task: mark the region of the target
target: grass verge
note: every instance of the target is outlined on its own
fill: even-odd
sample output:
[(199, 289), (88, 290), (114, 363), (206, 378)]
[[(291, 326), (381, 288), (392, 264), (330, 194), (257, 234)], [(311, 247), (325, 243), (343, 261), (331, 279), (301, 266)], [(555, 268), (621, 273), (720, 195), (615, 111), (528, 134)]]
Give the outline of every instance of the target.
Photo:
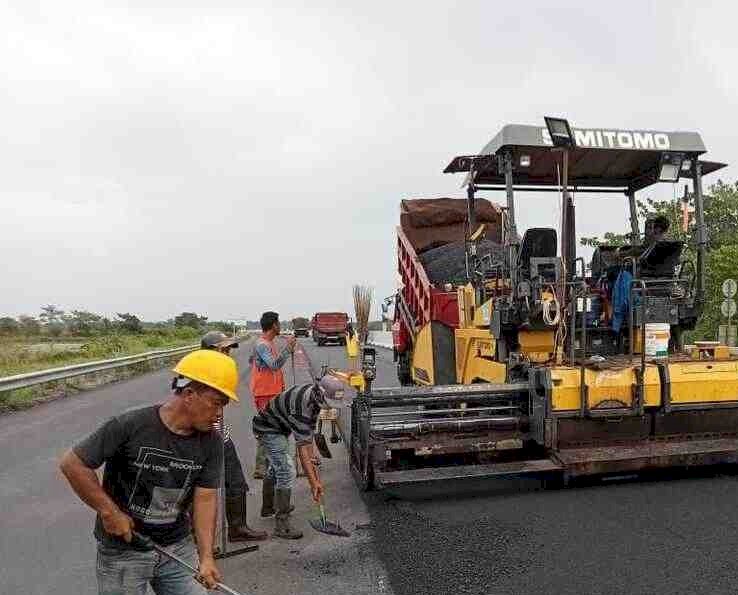
[[(148, 331), (136, 334), (112, 334), (86, 338), (65, 338), (57, 344), (40, 342), (39, 338), (30, 337), (20, 341), (16, 340), (0, 342), (0, 377), (98, 360), (108, 359), (157, 350), (189, 345), (198, 342), (200, 333), (194, 329), (179, 328), (175, 329)], [(118, 381), (170, 365), (176, 357), (146, 362), (109, 371), (92, 373), (64, 381), (55, 382), (12, 391), (0, 392), (0, 413), (21, 410), (43, 402), (72, 395), (105, 384)]]
[(73, 396), (84, 391), (93, 389), (106, 384), (117, 382), (166, 367), (171, 367), (180, 356), (174, 356), (153, 361), (143, 362), (112, 370), (97, 372), (79, 376), (65, 381), (59, 381), (11, 391), (0, 392), (0, 415), (22, 410), (44, 403), (59, 399)]
[(43, 342), (33, 337), (22, 340), (0, 340), (0, 377), (103, 359), (107, 359), (151, 351), (188, 345), (198, 342), (200, 334), (196, 329), (181, 328), (179, 329), (148, 331), (136, 334), (116, 334), (102, 335), (90, 338), (66, 338), (56, 343)]

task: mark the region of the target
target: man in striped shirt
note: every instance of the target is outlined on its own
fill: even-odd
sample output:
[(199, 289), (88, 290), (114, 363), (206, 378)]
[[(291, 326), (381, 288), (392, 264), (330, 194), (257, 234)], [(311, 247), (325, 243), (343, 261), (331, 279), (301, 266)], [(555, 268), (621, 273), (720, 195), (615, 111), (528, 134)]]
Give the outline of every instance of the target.
[(290, 527), (289, 516), (294, 508), (291, 504), (291, 494), (295, 478), (294, 462), (289, 454), (289, 435), (294, 434), (299, 458), (309, 482), (314, 502), (319, 503), (324, 492), (317, 470), (312, 442), (315, 428), (321, 408), (330, 408), (340, 404), (344, 395), (344, 384), (334, 376), (326, 375), (316, 383), (294, 386), (276, 396), (253, 418), (253, 432), (264, 449), (269, 464), (263, 484), (263, 496), (262, 517), (275, 515), (275, 536), (288, 539), (300, 539), (303, 533)]

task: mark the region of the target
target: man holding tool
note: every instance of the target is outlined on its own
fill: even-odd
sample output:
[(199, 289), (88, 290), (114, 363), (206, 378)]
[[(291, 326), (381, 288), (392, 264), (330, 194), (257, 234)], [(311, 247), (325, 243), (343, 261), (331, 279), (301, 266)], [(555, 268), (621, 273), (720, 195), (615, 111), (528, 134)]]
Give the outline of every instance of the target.
[[(222, 423), (225, 495), (225, 510), (228, 527), (228, 538), (230, 542), (259, 541), (267, 538), (267, 532), (254, 530), (249, 527), (247, 521), (247, 496), (249, 489), (235, 445), (231, 438), (231, 428), (222, 420), (217, 420), (214, 425), (214, 429), (220, 433)], [(231, 349), (238, 348), (238, 342), (219, 331), (210, 331), (203, 336), (201, 342), (201, 348), (217, 351), (229, 356)]]
[[(208, 588), (214, 588), (221, 577), (213, 556), (213, 538), (215, 530), (217, 499), (222, 463), (222, 445), (220, 436), (212, 431), (213, 424), (223, 415), (223, 407), (231, 401), (237, 401), (238, 370), (234, 359), (215, 351), (198, 350), (183, 357), (173, 370), (178, 379), (170, 399), (164, 403), (131, 410), (110, 419), (63, 456), (59, 467), (77, 495), (98, 513), (94, 532), (98, 542), (97, 575), (100, 595), (140, 595), (149, 584), (157, 595), (201, 595), (203, 588), (193, 581), (191, 573), (179, 563), (151, 549), (134, 537), (134, 531), (194, 567), (199, 566), (198, 580)], [(192, 541), (188, 510), (191, 506), (198, 551)], [(95, 470), (105, 463), (102, 486)]]
[[(263, 332), (256, 342), (250, 360), (251, 367), (250, 380), (250, 388), (256, 409), (260, 411), (277, 395), (285, 389), (284, 376), (282, 370), (289, 356), (294, 350), (296, 343), (296, 339), (293, 335), (287, 339), (287, 345), (279, 352), (274, 341), (282, 333), (277, 312), (268, 311), (263, 313), (260, 323)], [(266, 471), (266, 463), (263, 448), (259, 442), (257, 446), (254, 479), (263, 479)]]
[(272, 399), (253, 419), (253, 428), (255, 436), (264, 449), (269, 464), (263, 484), (263, 495), (262, 516), (270, 516), (276, 513), (274, 536), (289, 539), (300, 539), (303, 533), (290, 527), (289, 518), (292, 511), (291, 494), (295, 478), (295, 466), (289, 454), (288, 437), (294, 433), (299, 458), (308, 480), (314, 501), (320, 504), (323, 494), (323, 487), (320, 481), (313, 448), (313, 433), (321, 409), (340, 404), (344, 396), (344, 384), (334, 376), (324, 375), (317, 383), (294, 386)]

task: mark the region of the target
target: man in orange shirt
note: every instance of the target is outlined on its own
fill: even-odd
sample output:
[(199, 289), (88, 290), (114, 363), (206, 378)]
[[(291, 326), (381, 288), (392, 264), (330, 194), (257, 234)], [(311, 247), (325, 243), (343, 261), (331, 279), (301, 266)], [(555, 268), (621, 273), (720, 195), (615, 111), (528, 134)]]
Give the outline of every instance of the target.
[[(286, 345), (280, 352), (274, 342), (275, 338), (282, 332), (277, 312), (266, 311), (261, 318), (260, 323), (263, 333), (257, 340), (250, 361), (251, 368), (250, 381), (250, 388), (257, 412), (261, 412), (275, 396), (284, 391), (285, 385), (282, 369), (288, 358), (294, 350), (296, 343), (296, 337), (288, 337)], [(263, 449), (260, 443), (257, 447), (255, 470), (253, 477), (257, 479), (263, 479), (266, 471), (266, 461)]]

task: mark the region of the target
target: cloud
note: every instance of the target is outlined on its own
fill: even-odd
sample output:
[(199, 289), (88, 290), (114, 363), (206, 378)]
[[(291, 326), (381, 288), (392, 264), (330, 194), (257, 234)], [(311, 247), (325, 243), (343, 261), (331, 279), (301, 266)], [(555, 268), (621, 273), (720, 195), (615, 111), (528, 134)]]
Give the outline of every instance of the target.
[[(531, 2), (507, 7), (489, 3), (366, 3), (170, 2), (106, 3), (72, 0), (65, 3), (6, 3), (0, 10), (3, 133), (0, 137), (0, 250), (7, 255), (0, 313), (31, 312), (47, 301), (98, 311), (132, 310), (149, 319), (167, 318), (186, 308), (220, 317), (253, 318), (268, 307), (292, 316), (320, 309), (351, 309), (351, 284), (375, 285), (378, 299), (390, 294), (395, 284), (394, 234), (400, 198), (462, 194), (459, 178), (440, 173), (454, 155), (478, 151), (506, 122), (539, 123), (545, 114), (562, 114), (578, 125), (700, 130), (715, 160), (735, 161), (730, 123), (737, 93), (729, 77), (736, 57), (731, 25), (738, 10), (729, 3), (695, 12), (693, 4), (624, 2), (604, 10), (601, 4)], [(627, 229), (627, 204), (616, 196), (597, 202), (581, 196), (577, 220), (583, 236)], [(558, 217), (554, 195), (519, 196), (521, 227), (548, 225)], [(652, 193), (668, 199), (674, 190), (664, 185)], [(732, 167), (721, 175), (734, 179)]]

